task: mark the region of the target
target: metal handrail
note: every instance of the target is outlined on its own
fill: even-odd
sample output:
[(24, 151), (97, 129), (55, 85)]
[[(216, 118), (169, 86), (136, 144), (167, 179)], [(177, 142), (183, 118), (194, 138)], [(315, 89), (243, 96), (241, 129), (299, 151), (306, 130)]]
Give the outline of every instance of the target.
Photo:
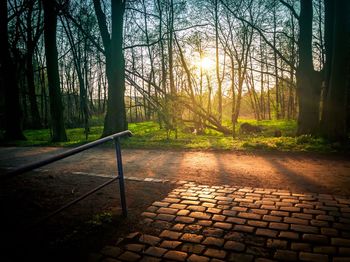
[(93, 189), (76, 199), (68, 203), (55, 211), (51, 213), (43, 219), (39, 220), (42, 222), (57, 214), (61, 212), (72, 205), (78, 202), (97, 191), (108, 185), (119, 178), (120, 194), (122, 209), (123, 216), (126, 217), (127, 215), (126, 199), (125, 194), (124, 177), (123, 173), (121, 152), (120, 143), (120, 137), (127, 136), (131, 137), (132, 135), (131, 131), (126, 130), (97, 140), (53, 156), (47, 158), (18, 168), (14, 170), (9, 171), (4, 175), (0, 176), (0, 179), (7, 179), (12, 178), (19, 175), (31, 170), (44, 166), (51, 163), (68, 157), (91, 148), (102, 144), (112, 140), (115, 142), (116, 157), (117, 163), (118, 176)]
[(131, 131), (127, 130), (126, 130), (97, 140), (77, 147), (58, 154), (54, 156), (49, 157), (43, 160), (40, 160), (36, 162), (26, 165), (25, 165), (14, 170), (12, 170), (1, 176), (0, 175), (0, 179), (4, 179), (11, 178), (18, 175), (22, 174), (26, 172), (46, 165), (51, 163), (65, 158), (91, 148), (109, 141), (114, 140), (119, 137), (125, 136), (127, 135), (131, 137), (132, 135)]

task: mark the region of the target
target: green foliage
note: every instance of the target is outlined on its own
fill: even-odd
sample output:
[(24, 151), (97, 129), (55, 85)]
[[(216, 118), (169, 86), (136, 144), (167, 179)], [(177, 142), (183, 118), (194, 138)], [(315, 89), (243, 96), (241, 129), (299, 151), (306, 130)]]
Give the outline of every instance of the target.
[[(341, 145), (331, 144), (323, 139), (305, 135), (297, 137), (295, 136), (296, 122), (294, 121), (281, 120), (261, 121), (241, 119), (236, 127), (237, 137), (226, 136), (214, 130), (206, 129), (203, 134), (196, 135), (190, 132), (184, 127), (180, 130), (178, 130), (177, 139), (175, 139), (175, 132), (171, 133), (168, 139), (166, 130), (160, 129), (158, 124), (154, 122), (149, 122), (133, 123), (129, 124), (129, 128), (134, 134), (133, 138), (122, 139), (122, 148), (129, 148), (164, 149), (183, 149), (206, 150), (214, 149), (227, 150), (242, 150), (246, 151), (255, 150), (259, 150), (296, 151), (331, 152), (341, 151), (345, 149)], [(67, 135), (70, 141), (63, 143), (50, 143), (50, 132), (48, 129), (38, 130), (25, 130), (27, 141), (17, 141), (15, 145), (22, 146), (75, 146), (98, 139), (101, 135), (104, 128), (100, 125), (90, 127), (88, 140), (85, 139), (84, 128), (67, 129)], [(247, 123), (261, 127), (262, 133), (242, 134), (239, 133), (239, 128), (242, 123)], [(280, 137), (274, 137), (276, 129), (282, 132)], [(95, 119), (96, 124), (101, 120)], [(228, 123), (223, 124), (230, 128)]]
[(96, 126), (94, 127), (90, 127), (90, 130), (87, 141), (85, 138), (84, 128), (75, 128), (66, 130), (68, 139), (68, 142), (58, 142), (54, 143), (50, 142), (51, 137), (49, 129), (35, 130), (25, 130), (24, 133), (27, 139), (26, 141), (16, 141), (15, 145), (20, 146), (76, 146), (84, 143), (93, 141), (100, 138), (103, 130), (103, 126)]
[(91, 220), (87, 221), (86, 224), (91, 226), (92, 227), (98, 227), (103, 225), (104, 224), (108, 224), (112, 222), (112, 214), (109, 212), (102, 212), (104, 213), (96, 214), (94, 215)]

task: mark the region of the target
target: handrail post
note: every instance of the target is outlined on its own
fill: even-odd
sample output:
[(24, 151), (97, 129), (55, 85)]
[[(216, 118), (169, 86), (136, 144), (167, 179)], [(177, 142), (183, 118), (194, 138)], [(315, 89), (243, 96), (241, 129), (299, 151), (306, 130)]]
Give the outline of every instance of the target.
[(122, 209), (122, 213), (124, 217), (127, 217), (127, 210), (125, 192), (124, 179), (122, 163), (121, 149), (120, 146), (120, 138), (118, 137), (114, 138), (114, 139), (116, 154), (117, 164), (118, 174), (119, 180), (120, 194)]

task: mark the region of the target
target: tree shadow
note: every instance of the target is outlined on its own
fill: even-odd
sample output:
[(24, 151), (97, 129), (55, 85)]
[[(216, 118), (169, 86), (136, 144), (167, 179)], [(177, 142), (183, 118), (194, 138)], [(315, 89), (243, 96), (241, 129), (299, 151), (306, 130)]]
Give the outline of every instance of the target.
[(41, 160), (59, 153), (63, 152), (69, 149), (61, 148), (48, 147), (42, 148), (37, 148), (37, 150), (33, 150), (31, 147), (27, 148), (7, 147), (9, 148), (1, 148), (0, 153), (0, 165), (3, 169), (8, 167), (15, 168), (27, 164)]
[(320, 192), (324, 193), (327, 192), (328, 188), (317, 181), (317, 179), (311, 179), (307, 176), (293, 170), (287, 166), (288, 160), (285, 160), (283, 164), (281, 161), (276, 159), (271, 160), (266, 158), (262, 158), (270, 165), (280, 174), (280, 178), (286, 183), (282, 185), (284, 188), (296, 190), (300, 192)]

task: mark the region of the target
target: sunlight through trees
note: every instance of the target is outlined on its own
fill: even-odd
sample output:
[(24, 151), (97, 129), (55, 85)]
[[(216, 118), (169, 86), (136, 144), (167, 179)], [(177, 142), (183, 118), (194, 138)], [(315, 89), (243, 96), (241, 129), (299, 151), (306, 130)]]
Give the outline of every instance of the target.
[(8, 17), (1, 20), (1, 30), (6, 37), (1, 39), (1, 118), (0, 126), (2, 130), (13, 130), (14, 138), (21, 138), (21, 129), (36, 129), (50, 127), (53, 140), (65, 140), (64, 127), (84, 127), (87, 139), (93, 119), (104, 119), (103, 136), (126, 129), (129, 122), (154, 121), (171, 136), (177, 137), (178, 129), (194, 129), (199, 133), (212, 129), (234, 137), (238, 118), (243, 117), (259, 120), (280, 119), (298, 119), (297, 135), (323, 136), (330, 140), (341, 141), (348, 139), (350, 121), (349, 104), (349, 1), (313, 0), (270, 0), (266, 1), (250, 0), (239, 1), (217, 0), (141, 0), (131, 1), (125, 0), (51, 1), (49, 9), (45, 0), (9, 0), (1, 6), (1, 12)]

